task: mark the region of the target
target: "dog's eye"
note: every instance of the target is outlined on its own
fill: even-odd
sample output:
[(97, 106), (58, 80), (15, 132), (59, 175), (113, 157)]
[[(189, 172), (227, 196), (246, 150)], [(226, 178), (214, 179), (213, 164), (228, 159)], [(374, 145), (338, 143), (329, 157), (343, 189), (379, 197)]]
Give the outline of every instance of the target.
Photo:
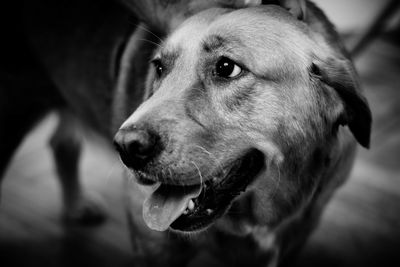
[(164, 65), (163, 67), (162, 63), (160, 59), (155, 59), (150, 63), (152, 63), (159, 78), (161, 76), (164, 70)]
[(215, 72), (217, 76), (225, 78), (232, 78), (236, 77), (241, 74), (242, 70), (243, 69), (239, 66), (233, 61), (228, 58), (224, 57), (223, 57), (217, 62)]

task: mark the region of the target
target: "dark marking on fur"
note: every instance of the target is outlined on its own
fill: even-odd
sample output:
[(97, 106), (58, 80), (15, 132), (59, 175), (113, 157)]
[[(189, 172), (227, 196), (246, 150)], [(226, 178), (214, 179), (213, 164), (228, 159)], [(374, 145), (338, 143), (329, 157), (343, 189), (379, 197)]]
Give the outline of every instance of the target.
[(204, 83), (202, 81), (198, 81), (198, 82), (192, 85), (190, 90), (188, 92), (184, 106), (184, 108), (186, 116), (199, 125), (204, 128), (206, 128), (204, 124), (202, 123), (197, 114), (202, 114), (203, 109), (207, 101)]
[(165, 51), (161, 51), (160, 57), (153, 59), (153, 62), (159, 61), (163, 69), (163, 72), (160, 78), (162, 78), (168, 75), (174, 67), (175, 64), (181, 53), (179, 48), (175, 50)]
[(242, 107), (246, 107), (246, 110), (251, 110), (252, 108), (252, 102), (253, 96), (252, 98), (253, 92), (252, 87), (248, 87), (246, 88), (239, 88), (234, 92), (233, 93), (226, 102), (226, 105), (229, 110), (232, 111), (236, 110)]
[(217, 35), (213, 35), (209, 37), (204, 41), (202, 46), (204, 51), (208, 53), (210, 53), (215, 52), (215, 51), (224, 47), (225, 47), (226, 41), (223, 37)]
[(162, 51), (161, 54), (162, 63), (167, 66), (172, 67), (175, 63), (176, 59), (178, 58), (180, 54), (180, 50), (178, 48), (177, 50), (169, 51)]

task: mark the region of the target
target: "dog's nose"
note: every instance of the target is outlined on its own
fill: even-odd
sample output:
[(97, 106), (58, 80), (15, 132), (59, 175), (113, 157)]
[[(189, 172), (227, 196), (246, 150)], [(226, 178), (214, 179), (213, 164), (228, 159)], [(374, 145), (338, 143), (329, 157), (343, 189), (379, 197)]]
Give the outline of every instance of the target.
[(114, 138), (114, 145), (117, 151), (119, 152), (121, 159), (125, 165), (134, 169), (138, 169), (146, 164), (151, 158), (154, 154), (157, 140), (156, 135), (145, 129), (139, 129), (135, 127), (127, 129), (120, 129), (117, 133)]

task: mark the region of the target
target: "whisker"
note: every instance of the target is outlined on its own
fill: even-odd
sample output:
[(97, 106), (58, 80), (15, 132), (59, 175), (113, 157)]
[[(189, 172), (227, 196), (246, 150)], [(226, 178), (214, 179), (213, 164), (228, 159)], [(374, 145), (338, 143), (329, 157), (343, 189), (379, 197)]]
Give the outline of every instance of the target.
[(137, 39), (140, 41), (144, 41), (150, 43), (159, 47), (159, 48), (163, 48), (164, 47), (159, 44), (155, 42), (145, 39)]
[(162, 37), (160, 37), (151, 31), (141, 24), (136, 24), (137, 27), (144, 30), (145, 31), (149, 33), (155, 37), (161, 42), (162, 42), (164, 41), (160, 38)]
[(143, 23), (135, 23), (135, 19), (131, 18), (129, 18), (128, 21), (130, 24), (138, 28), (142, 29), (147, 32), (154, 36), (155, 37), (162, 42), (163, 42), (163, 39), (159, 36), (153, 32), (149, 29), (144, 26)]
[(171, 135), (167, 135), (168, 141), (167, 139), (167, 143), (165, 147), (167, 149), (169, 149), (171, 141)]
[(194, 145), (194, 147), (196, 147), (200, 149), (212, 158), (216, 163), (223, 175), (225, 175), (225, 172), (219, 159), (212, 153), (203, 147), (199, 145)]
[(192, 164), (194, 165), (198, 172), (200, 180), (200, 186), (202, 192), (203, 190), (204, 183), (203, 179), (200, 169), (198, 167), (195, 162), (191, 161)]
[(167, 168), (167, 169), (169, 173), (170, 178), (168, 179), (172, 180), (173, 179), (173, 175), (172, 171), (170, 167)]

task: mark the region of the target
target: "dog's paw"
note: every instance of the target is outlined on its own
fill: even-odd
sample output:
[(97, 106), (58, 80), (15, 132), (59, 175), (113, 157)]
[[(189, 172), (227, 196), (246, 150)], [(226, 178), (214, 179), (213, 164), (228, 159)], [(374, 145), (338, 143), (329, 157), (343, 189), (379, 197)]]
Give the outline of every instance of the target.
[(97, 197), (90, 196), (90, 197), (86, 196), (82, 197), (73, 204), (65, 208), (63, 217), (64, 221), (67, 225), (80, 226), (94, 226), (99, 225), (105, 221), (106, 217), (105, 206), (103, 202)]

